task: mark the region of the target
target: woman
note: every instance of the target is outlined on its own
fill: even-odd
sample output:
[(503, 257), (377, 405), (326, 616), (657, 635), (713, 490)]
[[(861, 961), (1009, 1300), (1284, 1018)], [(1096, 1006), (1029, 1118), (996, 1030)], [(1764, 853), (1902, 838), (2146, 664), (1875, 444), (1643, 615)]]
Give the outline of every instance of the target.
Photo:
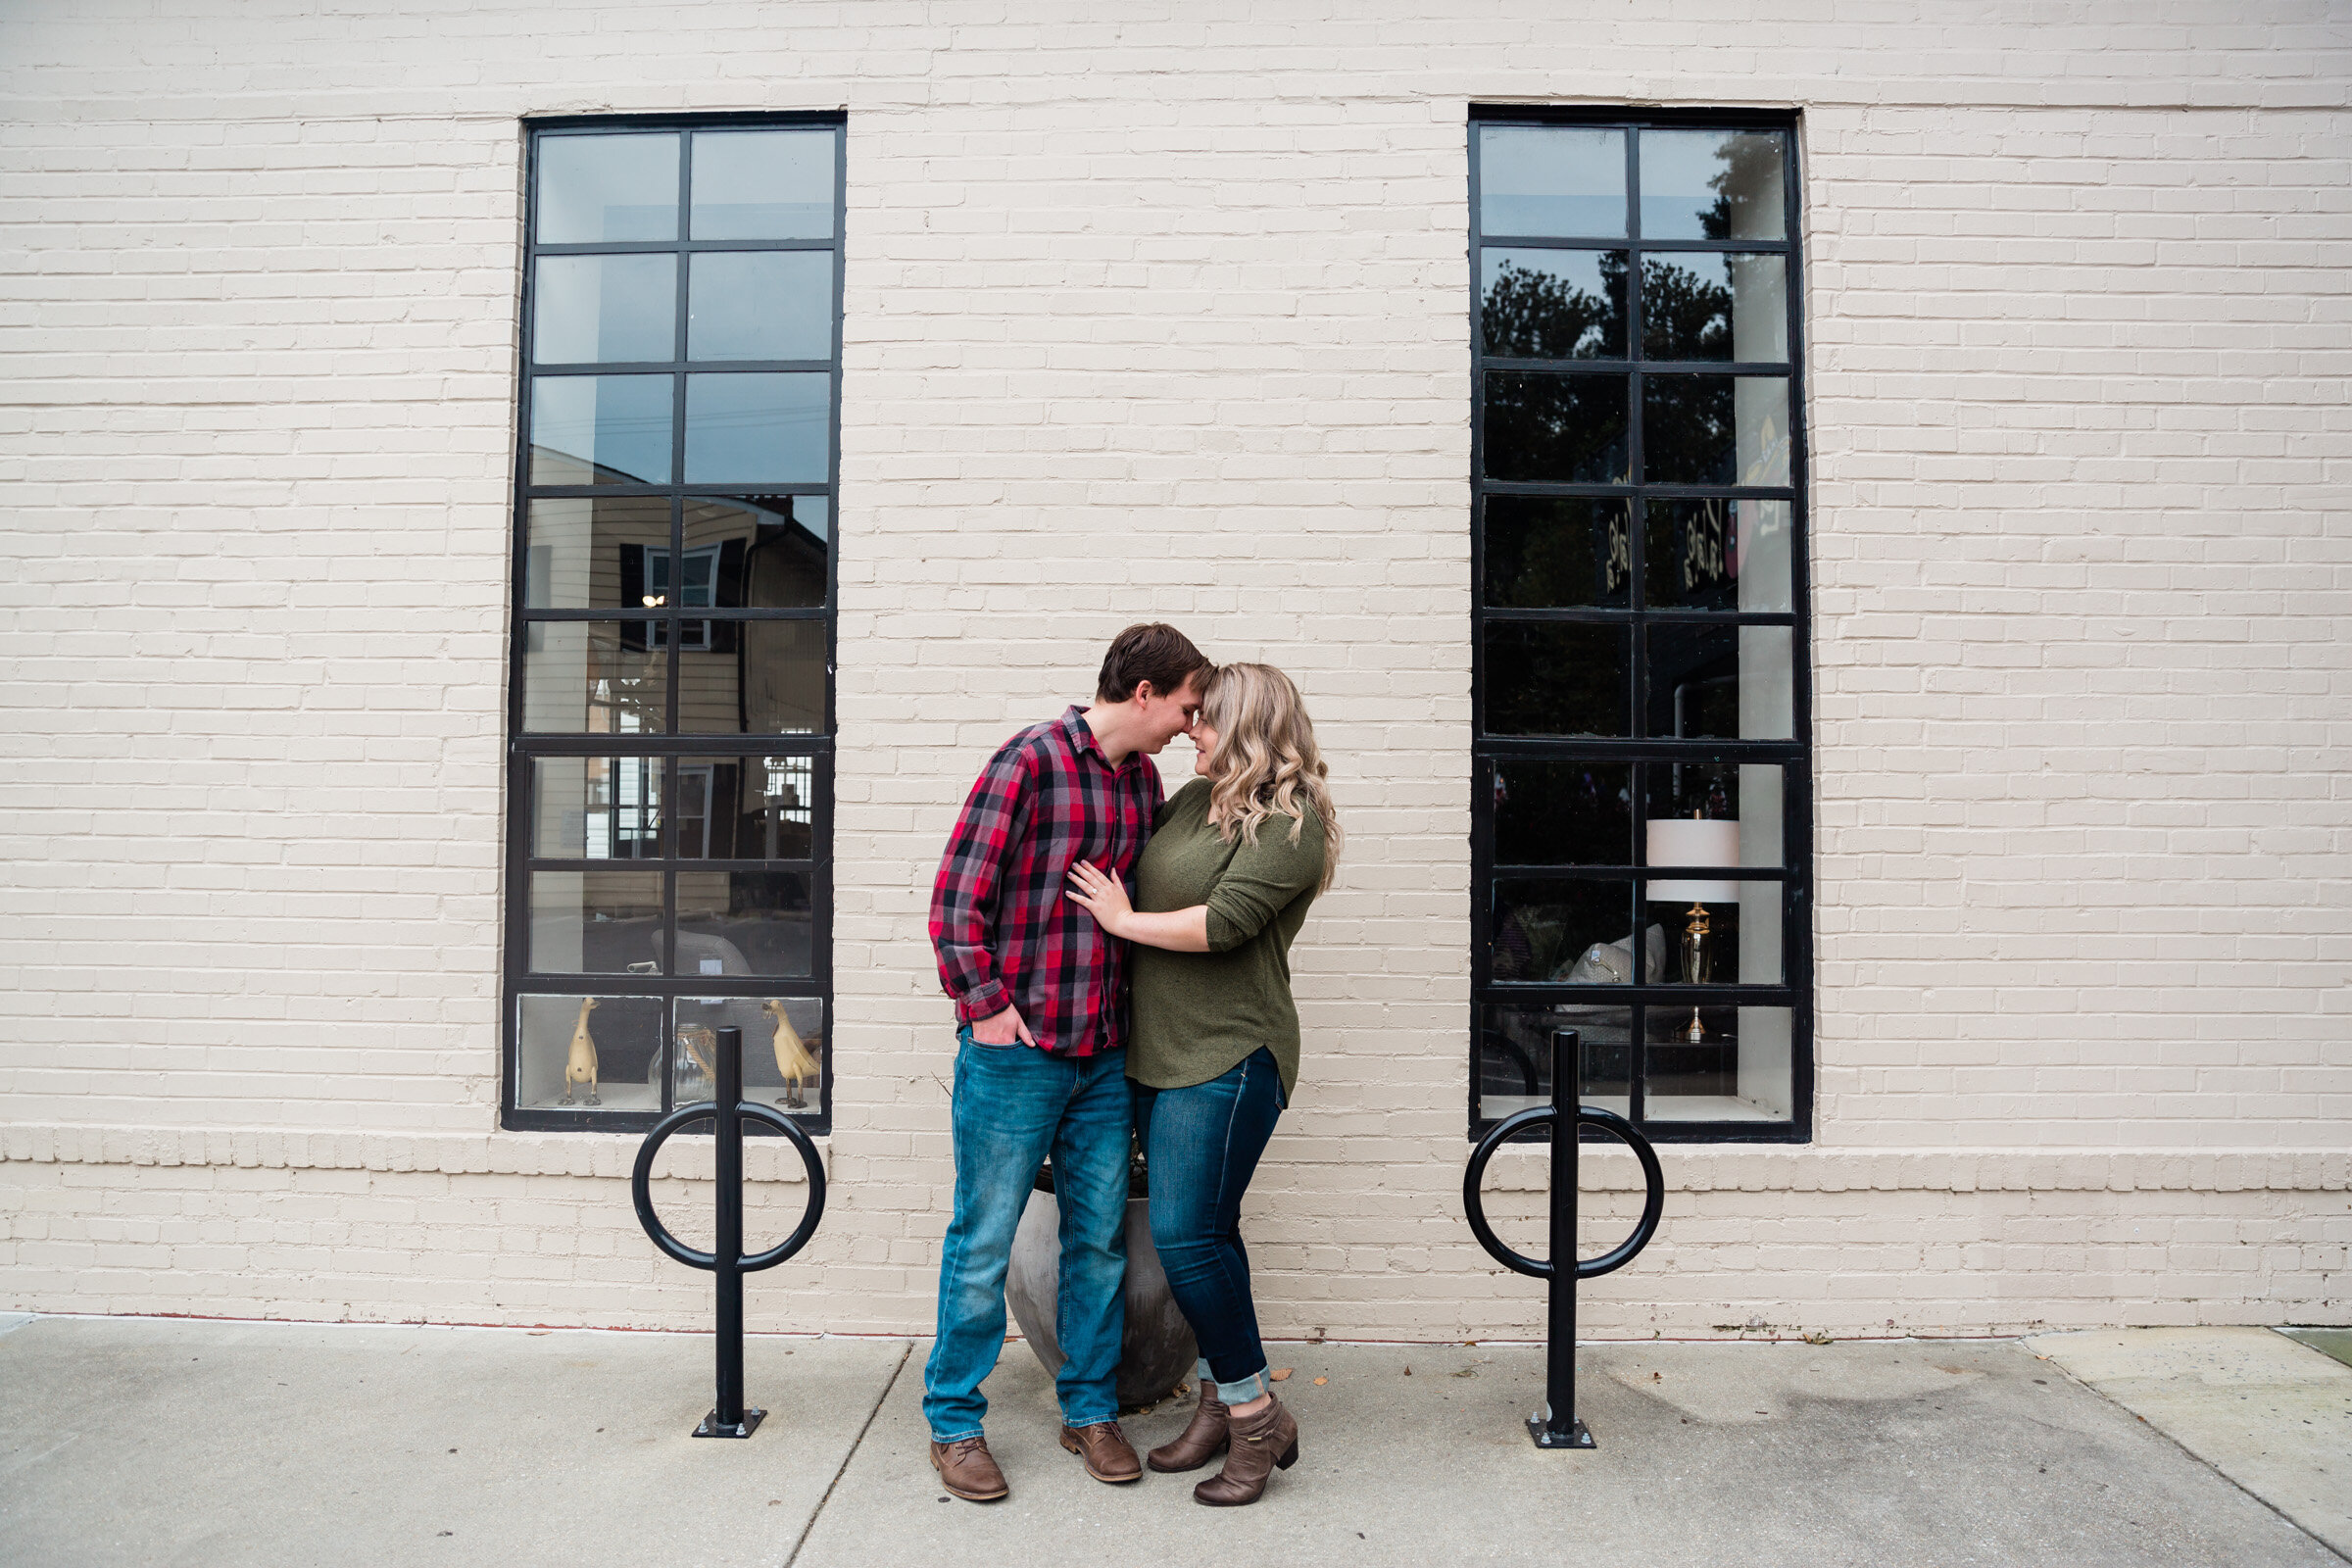
[(1298, 1424), (1271, 1392), (1238, 1223), (1242, 1198), (1297, 1078), (1300, 1039), (1287, 956), (1313, 899), (1330, 884), (1341, 837), (1311, 726), (1294, 683), (1270, 665), (1235, 663), (1210, 675), (1193, 732), (1198, 775), (1166, 803), (1137, 866), (1134, 906), (1120, 883), (1083, 862), (1071, 872), (1072, 894), (1113, 935), (1132, 941), (1133, 1013), (1126, 1065), (1150, 1173), (1150, 1216), (1154, 1247), (1200, 1348), (1199, 1407), (1185, 1433), (1147, 1457), (1161, 1472), (1193, 1470), (1225, 1448), (1222, 1473), (1195, 1488), (1196, 1500), (1220, 1507), (1256, 1501), (1272, 1470), (1298, 1458)]

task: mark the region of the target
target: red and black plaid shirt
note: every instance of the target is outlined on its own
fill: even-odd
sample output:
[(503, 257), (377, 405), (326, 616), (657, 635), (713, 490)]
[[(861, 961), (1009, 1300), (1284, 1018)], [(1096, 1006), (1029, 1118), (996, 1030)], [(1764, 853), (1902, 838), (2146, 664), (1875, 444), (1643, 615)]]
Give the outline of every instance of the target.
[(1156, 765), (1141, 752), (1112, 767), (1075, 706), (1059, 717), (1022, 731), (998, 750), (973, 786), (948, 844), (935, 884), (929, 926), (944, 988), (955, 1001), (959, 1022), (975, 1022), (1015, 1005), (1041, 1049), (1062, 1056), (1081, 1057), (1124, 1048), (1127, 1037), (1126, 943), (1109, 937), (1085, 908), (1066, 897), (1068, 870), (1083, 858), (1128, 883), (1164, 794)]

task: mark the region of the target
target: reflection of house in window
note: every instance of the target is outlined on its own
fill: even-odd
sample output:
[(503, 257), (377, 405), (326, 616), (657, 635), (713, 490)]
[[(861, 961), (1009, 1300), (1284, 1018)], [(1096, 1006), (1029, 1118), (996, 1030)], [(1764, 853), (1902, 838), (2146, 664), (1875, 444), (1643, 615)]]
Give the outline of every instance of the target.
[(585, 782), (584, 855), (589, 859), (652, 858), (658, 854), (660, 760), (648, 758), (623, 758), (591, 771)]

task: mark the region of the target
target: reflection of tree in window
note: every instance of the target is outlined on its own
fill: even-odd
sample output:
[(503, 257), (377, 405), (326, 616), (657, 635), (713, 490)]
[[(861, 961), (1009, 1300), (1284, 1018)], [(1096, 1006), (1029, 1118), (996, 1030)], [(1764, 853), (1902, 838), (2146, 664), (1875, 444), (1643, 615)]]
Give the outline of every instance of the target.
[(1621, 324), (1625, 318), (1626, 263), (1623, 252), (1602, 252), (1597, 260), (1604, 292), (1598, 296), (1556, 274), (1525, 267), (1513, 259), (1503, 259), (1484, 296), (1481, 314), (1487, 354), (1499, 357), (1544, 358), (1613, 358), (1622, 356)]
[(1733, 294), (1726, 283), (1707, 280), (1691, 268), (1658, 255), (1643, 259), (1642, 302), (1643, 353), (1652, 360), (1728, 361), (1733, 357), (1732, 336)]
[(1754, 237), (1777, 237), (1782, 231), (1782, 148), (1779, 136), (1758, 134), (1726, 136), (1716, 155), (1726, 166), (1709, 178), (1709, 187), (1718, 193), (1715, 205), (1699, 214), (1703, 236), (1715, 240)]

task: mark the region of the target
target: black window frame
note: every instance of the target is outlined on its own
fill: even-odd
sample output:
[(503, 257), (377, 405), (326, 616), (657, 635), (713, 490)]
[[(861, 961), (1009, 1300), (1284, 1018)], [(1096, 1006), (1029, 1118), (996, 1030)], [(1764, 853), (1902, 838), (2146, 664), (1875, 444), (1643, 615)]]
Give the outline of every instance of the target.
[[(643, 1133), (675, 1106), (677, 1029), (670, 1008), (676, 998), (816, 999), (822, 1006), (822, 1030), (804, 1042), (820, 1066), (810, 1108), (790, 1113), (812, 1136), (830, 1133), (834, 1091), (833, 837), (840, 537), (839, 496), (846, 213), (847, 115), (837, 111), (537, 117), (523, 120), (523, 227), (516, 381), (507, 746), (500, 1119), (503, 1130)], [(678, 593), (661, 610), (528, 609), (529, 503), (554, 498), (667, 500), (672, 563), (685, 561), (686, 508), (696, 499), (822, 496), (828, 506), (824, 604), (814, 608), (734, 609), (684, 606)], [(550, 757), (643, 757), (662, 763), (662, 856), (596, 862), (662, 874), (663, 974), (529, 972), (530, 876), (535, 869), (578, 870), (580, 861), (532, 855), (534, 763)], [(687, 733), (680, 729), (680, 632), (688, 621), (715, 625), (763, 621), (814, 621), (823, 627), (823, 723), (813, 734)], [(533, 996), (661, 998), (661, 1102), (657, 1110), (519, 1106), (519, 999)], [(533, 625), (613, 620), (667, 623), (667, 728), (662, 734), (536, 734), (524, 730), (524, 662)], [(831, 355), (824, 361), (687, 360), (688, 255), (711, 251), (765, 252), (827, 251), (833, 256)], [(684, 465), (688, 374), (813, 371), (829, 374), (826, 480), (816, 483), (688, 483)], [(540, 256), (629, 253), (676, 255), (677, 361), (538, 366), (533, 363), (534, 283)], [(695, 240), (691, 236), (693, 131), (828, 129), (833, 133), (833, 225), (831, 239)], [(671, 482), (534, 486), (530, 472), (533, 382), (537, 374), (671, 374)], [(659, 132), (680, 132), (678, 226), (673, 240), (537, 243), (539, 152), (551, 136)], [(811, 972), (805, 978), (676, 973), (677, 878), (681, 873), (806, 875), (810, 906)], [(808, 758), (812, 787), (809, 855), (806, 859), (728, 860), (681, 858), (674, 853), (681, 766), (697, 760), (740, 760), (755, 755)]]
[[(1468, 113), (1468, 324), (1472, 349), (1471, 577), (1473, 614), (1472, 929), (1466, 1123), (1473, 1141), (1495, 1123), (1481, 1113), (1489, 1007), (1563, 1004), (1631, 1008), (1628, 1083), (1631, 1121), (1655, 1143), (1810, 1144), (1814, 1102), (1814, 968), (1811, 914), (1813, 844), (1808, 474), (1798, 113), (1785, 110), (1653, 110), (1473, 105)], [(1494, 768), (1515, 760), (1666, 764), (1701, 760), (1785, 764), (1783, 868), (1740, 870), (1738, 877), (1785, 883), (1782, 985), (1570, 985), (1493, 979), (1494, 888), (1499, 876), (1529, 875), (1638, 881), (1643, 866), (1642, 791), (1634, 791), (1631, 865), (1498, 866), (1495, 859)], [(1676, 621), (1791, 627), (1791, 739), (1785, 741), (1491, 736), (1486, 729), (1490, 681), (1485, 645), (1490, 623), (1580, 622), (1631, 626), (1625, 695), (1637, 730), (1645, 711), (1647, 627)], [(1652, 612), (1642, 607), (1644, 502), (1685, 496), (1787, 501), (1792, 523), (1789, 612)], [(1791, 471), (1788, 487), (1647, 483), (1641, 446), (1643, 373), (1665, 371), (1788, 376)], [(1645, 1113), (1646, 1007), (1685, 1012), (1694, 1005), (1787, 1006), (1789, 1010), (1790, 1115), (1783, 1121), (1653, 1121)], [(1486, 603), (1486, 503), (1493, 494), (1625, 499), (1631, 507), (1627, 609), (1490, 609)], [(1488, 356), (1482, 322), (1484, 247), (1623, 251), (1628, 254), (1625, 359), (1530, 360)], [(1783, 137), (1783, 239), (1643, 240), (1637, 133), (1644, 128), (1778, 131)], [(1753, 366), (1732, 361), (1675, 362), (1645, 360), (1641, 300), (1643, 259), (1650, 254), (1782, 253), (1787, 266), (1788, 362)], [(1481, 131), (1500, 124), (1626, 131), (1626, 230), (1619, 235), (1558, 236), (1487, 235), (1482, 231)], [(1555, 375), (1601, 373), (1629, 376), (1627, 484), (1504, 481), (1485, 477), (1486, 379), (1491, 369)], [(1513, 1062), (1516, 1071), (1548, 1073), (1548, 1062)]]

